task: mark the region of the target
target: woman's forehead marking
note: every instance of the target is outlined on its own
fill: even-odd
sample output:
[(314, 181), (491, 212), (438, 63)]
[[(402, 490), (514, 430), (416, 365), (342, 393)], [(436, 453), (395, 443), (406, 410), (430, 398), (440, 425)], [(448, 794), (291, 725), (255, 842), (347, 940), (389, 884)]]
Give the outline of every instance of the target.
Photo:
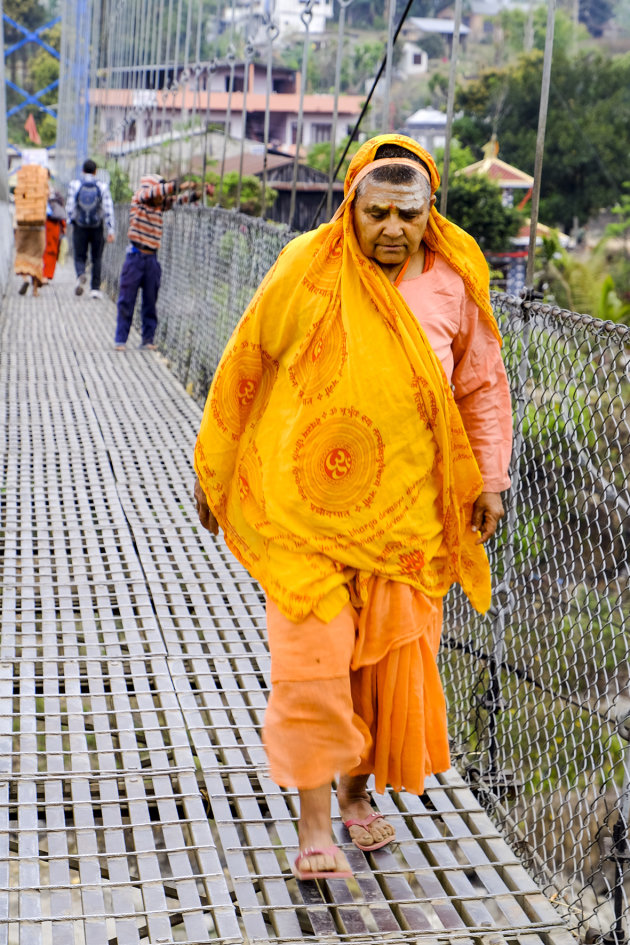
[(367, 182), (364, 191), (357, 200), (364, 206), (392, 210), (392, 209), (407, 210), (414, 209), (420, 211), (428, 202), (425, 196), (420, 193), (414, 185), (389, 184), (388, 182)]

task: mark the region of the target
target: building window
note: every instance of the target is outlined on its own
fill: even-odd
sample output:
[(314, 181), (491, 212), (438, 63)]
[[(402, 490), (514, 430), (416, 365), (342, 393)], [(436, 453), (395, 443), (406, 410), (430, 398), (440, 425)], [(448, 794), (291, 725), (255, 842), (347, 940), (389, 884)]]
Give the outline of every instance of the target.
[(312, 126), (311, 143), (314, 144), (323, 142), (327, 142), (331, 140), (332, 126), (330, 123), (320, 123), (314, 122)]
[(415, 52), (413, 55), (413, 65), (418, 66), (422, 65), (423, 63), (423, 57), (421, 52)]
[[(232, 88), (234, 92), (244, 92), (244, 80), (243, 76), (234, 75)], [(229, 92), (230, 83), (230, 79), (229, 75), (225, 75), (225, 91)]]

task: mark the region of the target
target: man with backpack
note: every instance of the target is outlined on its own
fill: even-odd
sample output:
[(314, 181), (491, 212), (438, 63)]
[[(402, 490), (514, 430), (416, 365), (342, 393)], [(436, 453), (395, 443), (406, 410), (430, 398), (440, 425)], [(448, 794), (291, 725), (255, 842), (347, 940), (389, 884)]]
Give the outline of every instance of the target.
[(103, 298), (100, 290), (101, 276), (101, 262), (105, 239), (103, 223), (107, 231), (107, 242), (114, 242), (114, 207), (108, 184), (96, 178), (96, 163), (89, 158), (83, 164), (81, 178), (71, 181), (68, 192), (66, 207), (67, 220), (73, 223), (73, 248), (75, 268), (77, 279), (75, 290), (76, 295), (82, 296), (87, 279), (86, 270), (88, 247), (91, 255), (91, 298)]

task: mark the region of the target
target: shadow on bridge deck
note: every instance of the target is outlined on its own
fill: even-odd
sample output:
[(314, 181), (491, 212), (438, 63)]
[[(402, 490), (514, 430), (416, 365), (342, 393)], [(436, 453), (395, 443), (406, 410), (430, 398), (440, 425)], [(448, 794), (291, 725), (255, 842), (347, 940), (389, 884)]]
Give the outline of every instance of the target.
[(431, 780), (423, 799), (391, 792), (374, 800), (396, 825), (397, 846), (365, 855), (351, 845), (338, 819), (334, 827), (355, 872), (355, 880), (299, 885), (288, 869), (296, 850), (296, 797), (269, 781), (260, 736), (269, 669), (261, 592), (223, 545), (198, 529), (192, 500), (192, 451), (201, 413), (156, 354), (137, 350), (138, 336), (123, 354), (113, 350), (113, 303), (75, 297), (70, 271), (63, 269), (38, 298), (20, 297), (12, 284), (0, 315), (1, 469), (0, 566), (3, 588), (0, 658), (0, 942), (48, 945), (240, 942), (452, 943), (482, 945), (567, 945), (574, 940), (454, 770)]

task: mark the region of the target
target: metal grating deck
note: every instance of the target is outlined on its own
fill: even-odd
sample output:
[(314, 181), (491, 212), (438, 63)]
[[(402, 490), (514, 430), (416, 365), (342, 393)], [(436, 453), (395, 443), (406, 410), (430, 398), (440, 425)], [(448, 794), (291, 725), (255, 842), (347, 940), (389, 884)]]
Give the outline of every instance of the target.
[(113, 304), (73, 296), (71, 274), (63, 269), (38, 298), (18, 297), (12, 285), (0, 316), (0, 572), (3, 590), (0, 633), (0, 945), (124, 945), (337, 942), (359, 945), (450, 942), (465, 945), (570, 945), (574, 940), (454, 770), (431, 780), (423, 799), (391, 792), (374, 800), (396, 825), (397, 846), (365, 855), (351, 845), (337, 818), (335, 829), (355, 872), (355, 880), (301, 885), (290, 875), (289, 862), (296, 853), (296, 795), (278, 788), (268, 777), (260, 736), (269, 669), (261, 592), (224, 546), (198, 528), (192, 500), (192, 450), (201, 413), (156, 354), (129, 349), (123, 354), (113, 351)]

